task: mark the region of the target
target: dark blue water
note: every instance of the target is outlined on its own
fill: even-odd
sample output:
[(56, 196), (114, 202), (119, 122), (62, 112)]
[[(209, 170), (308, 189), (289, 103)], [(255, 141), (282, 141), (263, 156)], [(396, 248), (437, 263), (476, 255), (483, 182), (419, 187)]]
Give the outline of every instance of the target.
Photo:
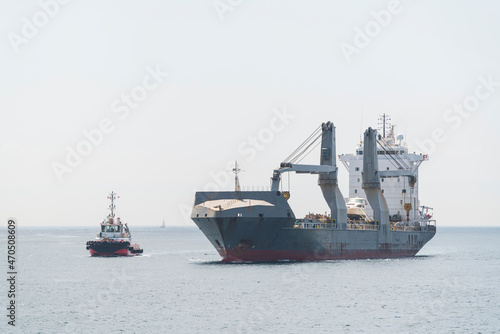
[[(436, 237), (413, 259), (334, 261), (311, 263), (251, 264), (221, 264), (216, 252), (197, 228), (132, 228), (133, 237), (144, 249), (144, 256), (128, 258), (91, 258), (85, 248), (85, 242), (94, 238), (98, 228), (38, 228), (21, 226), (18, 230), (19, 239), (18, 310), (17, 328), (19, 333), (328, 333), (336, 332), (355, 333), (500, 333), (500, 228), (439, 228)], [(6, 227), (0, 232), (1, 258), (6, 259)], [(7, 283), (0, 284), (2, 305), (7, 305)], [(4, 314), (0, 324), (0, 332), (12, 332)]]

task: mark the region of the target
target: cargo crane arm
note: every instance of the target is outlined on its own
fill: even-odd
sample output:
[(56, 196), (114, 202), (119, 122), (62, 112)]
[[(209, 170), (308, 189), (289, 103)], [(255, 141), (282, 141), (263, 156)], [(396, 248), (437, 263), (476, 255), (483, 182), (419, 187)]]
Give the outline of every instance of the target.
[(281, 163), (280, 168), (274, 170), (272, 179), (272, 184), (271, 191), (278, 191), (279, 189), (280, 178), (282, 173), (291, 172), (301, 173), (306, 174), (326, 174), (338, 171), (336, 166), (322, 165), (307, 165), (301, 164)]
[(386, 140), (378, 135), (378, 139), (376, 141), (379, 147), (384, 151), (385, 151), (385, 155), (389, 157), (388, 160), (395, 168), (394, 170), (379, 171), (380, 177), (409, 177), (411, 183), (417, 181), (415, 176), (419, 167), (423, 160), (418, 160), (412, 161), (409, 165), (397, 154), (395, 150), (390, 147)]
[[(337, 168), (332, 159), (332, 149), (335, 149), (333, 144), (334, 138), (332, 134), (334, 128), (332, 122), (327, 122), (316, 128), (310, 136), (293, 152), (280, 164), (280, 168), (274, 170), (272, 180), (271, 190), (275, 191), (279, 191), (279, 185), (282, 173), (290, 172), (314, 174), (324, 174), (335, 173), (335, 178), (336, 176)], [(299, 164), (318, 144), (322, 144), (322, 160), (320, 165), (313, 165)]]
[[(282, 173), (290, 172), (314, 174), (318, 174), (318, 184), (321, 188), (324, 197), (331, 210), (331, 216), (333, 220), (337, 222), (337, 228), (342, 229), (346, 229), (347, 217), (347, 210), (344, 198), (338, 187), (336, 158), (335, 139), (335, 128), (332, 122), (325, 122), (318, 128), (288, 157), (280, 164), (280, 168), (274, 170), (272, 178), (271, 191), (279, 191), (280, 178)], [(320, 165), (308, 165), (300, 163), (314, 148), (321, 144)]]

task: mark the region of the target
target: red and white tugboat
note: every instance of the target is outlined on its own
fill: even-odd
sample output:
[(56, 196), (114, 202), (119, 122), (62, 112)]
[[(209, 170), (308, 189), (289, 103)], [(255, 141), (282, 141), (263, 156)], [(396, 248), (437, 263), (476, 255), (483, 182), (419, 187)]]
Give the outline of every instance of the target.
[(138, 244), (132, 242), (130, 231), (126, 223), (123, 225), (119, 217), (115, 219), (115, 209), (114, 200), (118, 198), (113, 191), (108, 198), (112, 201), (109, 207), (111, 212), (101, 224), (101, 230), (96, 239), (86, 243), (86, 249), (90, 251), (91, 256), (130, 256), (142, 254), (143, 251)]

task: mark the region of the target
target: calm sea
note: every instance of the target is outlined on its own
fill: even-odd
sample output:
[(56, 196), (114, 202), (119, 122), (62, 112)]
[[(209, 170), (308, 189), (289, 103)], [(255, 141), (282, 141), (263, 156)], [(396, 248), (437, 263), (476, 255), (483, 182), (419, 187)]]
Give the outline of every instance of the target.
[[(17, 332), (26, 333), (338, 333), (500, 333), (500, 228), (439, 228), (436, 237), (413, 259), (334, 261), (311, 263), (249, 264), (220, 264), (218, 255), (199, 230), (194, 227), (161, 228), (157, 227), (131, 227), (134, 240), (144, 248), (144, 256), (128, 258), (91, 258), (85, 248), (86, 241), (95, 238), (96, 227), (40, 228), (20, 226), (18, 232)], [(0, 326), (0, 333), (15, 332), (7, 324), (8, 286), (5, 279), (0, 285), (3, 314)], [(6, 230), (5, 226), (0, 233), (0, 254), (4, 263), (0, 265), (7, 275)]]

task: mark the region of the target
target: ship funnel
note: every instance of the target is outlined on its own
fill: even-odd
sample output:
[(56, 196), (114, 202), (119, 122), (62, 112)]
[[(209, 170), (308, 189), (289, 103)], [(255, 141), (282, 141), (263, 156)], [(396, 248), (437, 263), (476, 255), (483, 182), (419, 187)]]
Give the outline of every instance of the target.
[(322, 138), (320, 158), (320, 165), (334, 167), (332, 172), (324, 173), (320, 173), (318, 183), (321, 188), (323, 195), (331, 210), (332, 219), (336, 219), (338, 229), (346, 229), (347, 219), (347, 209), (345, 200), (338, 186), (336, 159), (335, 128), (332, 122), (322, 123)]
[(377, 132), (371, 128), (369, 128), (364, 132), (363, 166), (363, 182), (362, 186), (366, 194), (367, 199), (373, 209), (374, 215), (374, 220), (380, 224), (380, 231), (387, 236), (387, 234), (389, 223), (389, 211), (387, 203), (381, 190), (380, 177), (378, 167), (377, 144)]

